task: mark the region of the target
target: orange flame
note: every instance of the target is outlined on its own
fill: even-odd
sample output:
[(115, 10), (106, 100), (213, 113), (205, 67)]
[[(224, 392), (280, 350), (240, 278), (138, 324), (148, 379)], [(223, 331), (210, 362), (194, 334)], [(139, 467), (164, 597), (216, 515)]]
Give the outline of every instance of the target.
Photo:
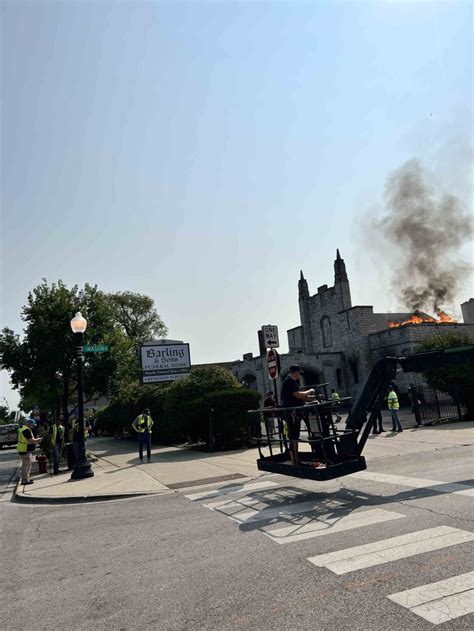
[(438, 315), (439, 319), (438, 322), (453, 323), (457, 322), (456, 321), (453, 317), (443, 311), (439, 311), (437, 315)]
[(456, 320), (451, 316), (443, 311), (439, 311), (437, 315), (438, 315), (439, 319), (434, 318), (430, 316), (421, 316), (415, 313), (408, 319), (402, 322), (388, 321), (388, 328), (397, 328), (411, 324), (433, 323), (437, 324), (448, 323), (456, 323)]

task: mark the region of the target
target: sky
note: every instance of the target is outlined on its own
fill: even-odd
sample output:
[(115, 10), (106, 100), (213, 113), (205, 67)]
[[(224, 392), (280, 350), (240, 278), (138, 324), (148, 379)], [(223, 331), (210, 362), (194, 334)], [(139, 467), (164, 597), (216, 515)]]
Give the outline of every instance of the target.
[[(400, 308), (388, 287), (390, 270), (364, 237), (364, 218), (381, 212), (386, 177), (407, 160), (417, 157), (435, 177), (438, 185), (468, 201), (472, 195), (472, 2), (177, 2), (2, 1), (1, 220), (2, 243), (1, 324), (22, 332), (20, 313), (29, 291), (44, 278), (70, 285), (92, 283), (107, 292), (132, 290), (151, 296), (169, 329), (169, 338), (189, 341), (192, 363), (234, 360), (257, 349), (257, 330), (264, 324), (277, 324), (283, 351), (287, 350), (286, 329), (299, 325), (297, 282), (302, 268), (313, 294), (320, 285), (333, 283), (333, 261), (338, 247), (346, 262), (354, 304), (373, 304), (379, 312)], [(1, 393), (13, 408), (18, 400), (3, 372)], [(468, 277), (460, 303), (472, 296), (472, 277)], [(472, 257), (472, 243), (463, 254)]]

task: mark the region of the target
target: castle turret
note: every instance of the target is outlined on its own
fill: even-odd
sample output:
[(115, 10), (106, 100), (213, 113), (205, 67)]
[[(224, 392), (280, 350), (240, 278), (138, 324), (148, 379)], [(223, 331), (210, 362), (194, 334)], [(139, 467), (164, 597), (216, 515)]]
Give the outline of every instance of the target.
[(339, 249), (337, 249), (336, 259), (334, 263), (335, 277), (335, 289), (341, 305), (341, 310), (350, 309), (352, 306), (349, 281), (348, 278), (344, 261), (340, 255)]
[(309, 290), (307, 280), (305, 279), (302, 271), (300, 271), (300, 279), (298, 283), (299, 297), (300, 301), (302, 299), (308, 299), (309, 297)]
[(305, 279), (302, 271), (300, 271), (300, 278), (298, 283), (299, 299), (300, 323), (303, 331), (302, 336), (304, 347), (307, 352), (312, 352), (312, 346), (311, 320), (310, 315), (310, 295), (307, 280)]

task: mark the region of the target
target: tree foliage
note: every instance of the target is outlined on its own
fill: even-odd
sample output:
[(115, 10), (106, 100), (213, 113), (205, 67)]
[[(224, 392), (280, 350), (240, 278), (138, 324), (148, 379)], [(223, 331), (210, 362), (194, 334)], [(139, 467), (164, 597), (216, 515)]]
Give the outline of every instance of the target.
[(144, 342), (154, 338), (164, 337), (167, 333), (167, 328), (161, 318), (155, 310), (153, 300), (147, 296), (129, 291), (107, 295), (114, 320), (121, 328), (128, 339), (138, 343)]
[[(42, 283), (30, 292), (21, 316), (25, 325), (23, 337), (6, 327), (0, 336), (0, 349), (3, 366), (9, 372), (12, 385), (21, 395), (23, 409), (28, 410), (34, 405), (57, 413), (61, 410), (67, 422), (69, 405), (77, 390), (76, 371), (77, 342), (70, 328), (70, 320), (78, 310), (89, 320), (84, 342), (90, 344), (101, 343), (110, 344), (110, 353), (85, 355), (84, 380), (86, 397), (119, 391), (122, 384), (138, 380), (137, 344), (145, 337), (167, 331), (150, 298), (129, 292), (117, 294), (106, 294), (94, 286), (87, 284), (80, 290), (77, 285), (69, 289), (61, 280), (51, 285), (44, 279)], [(131, 323), (127, 328), (124, 323), (128, 317)], [(117, 304), (121, 304), (123, 309), (118, 311)]]
[[(426, 371), (425, 376), (427, 382), (430, 387), (439, 389), (452, 395), (457, 395), (467, 408), (469, 417), (474, 419), (474, 366), (467, 364), (464, 365), (442, 368)], [(426, 339), (416, 348), (418, 352), (471, 345), (474, 345), (474, 338), (462, 333), (454, 332), (445, 332)]]

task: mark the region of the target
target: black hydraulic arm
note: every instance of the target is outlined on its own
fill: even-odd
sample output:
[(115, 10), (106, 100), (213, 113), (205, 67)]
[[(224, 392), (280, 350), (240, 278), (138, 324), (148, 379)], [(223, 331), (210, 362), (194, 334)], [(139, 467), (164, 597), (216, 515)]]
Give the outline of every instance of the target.
[(360, 455), (377, 416), (381, 409), (388, 387), (395, 377), (399, 358), (386, 357), (377, 361), (373, 367), (362, 389), (356, 397), (347, 420), (347, 429), (351, 429), (356, 432), (343, 437), (339, 448), (340, 453)]

